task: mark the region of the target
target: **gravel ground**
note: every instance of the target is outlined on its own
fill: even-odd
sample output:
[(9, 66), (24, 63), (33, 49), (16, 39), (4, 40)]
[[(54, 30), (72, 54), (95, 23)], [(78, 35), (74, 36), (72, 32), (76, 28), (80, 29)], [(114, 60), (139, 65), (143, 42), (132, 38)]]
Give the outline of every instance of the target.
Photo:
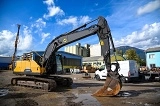
[(103, 86), (104, 82), (105, 81), (97, 81), (93, 78), (94, 74), (90, 75), (93, 77), (87, 79), (82, 78), (82, 75), (80, 74), (62, 75), (65, 76), (70, 77), (73, 79), (74, 83), (71, 88), (65, 88), (59, 87), (53, 92), (48, 92), (37, 89), (23, 87), (17, 86), (11, 86), (10, 83), (11, 78), (16, 76), (11, 72), (13, 71), (5, 70), (0, 70), (0, 106), (160, 106), (160, 82), (155, 82), (135, 83), (125, 83), (122, 88), (118, 95), (113, 97), (95, 97), (91, 95), (97, 90)]

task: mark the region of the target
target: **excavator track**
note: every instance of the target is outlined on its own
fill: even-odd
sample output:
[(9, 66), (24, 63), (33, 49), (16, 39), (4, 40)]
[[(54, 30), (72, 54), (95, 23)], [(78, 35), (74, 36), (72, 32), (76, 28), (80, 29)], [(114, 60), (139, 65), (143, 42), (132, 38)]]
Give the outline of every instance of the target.
[(57, 85), (57, 86), (70, 87), (73, 83), (73, 82), (72, 78), (68, 77), (54, 76), (56, 75), (52, 76), (49, 76), (48, 78), (56, 81)]
[(73, 84), (73, 80), (71, 78), (67, 77), (54, 76), (46, 78), (32, 77), (28, 77), (28, 76), (26, 77), (18, 77), (12, 78), (11, 83), (12, 85), (16, 86), (20, 86), (31, 87), (37, 89), (42, 89), (42, 90), (50, 92), (55, 90), (57, 86), (63, 86), (68, 87), (72, 85)]
[(30, 87), (38, 89), (41, 89), (47, 91), (51, 91), (56, 90), (54, 89), (58, 86), (57, 85), (55, 81), (51, 79), (47, 79), (34, 77), (14, 77), (16, 78), (12, 78), (11, 83), (12, 85), (17, 86), (21, 86)]

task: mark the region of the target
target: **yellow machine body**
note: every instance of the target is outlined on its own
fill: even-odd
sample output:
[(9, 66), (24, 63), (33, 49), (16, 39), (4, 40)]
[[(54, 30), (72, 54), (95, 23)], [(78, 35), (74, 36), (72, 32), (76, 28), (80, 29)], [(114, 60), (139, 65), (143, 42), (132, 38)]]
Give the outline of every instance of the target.
[(33, 60), (17, 60), (15, 63), (15, 67), (13, 71), (13, 73), (18, 74), (20, 74), (31, 75), (29, 74), (34, 75), (40, 75), (44, 73), (45, 72), (45, 68), (44, 68), (39, 65)]

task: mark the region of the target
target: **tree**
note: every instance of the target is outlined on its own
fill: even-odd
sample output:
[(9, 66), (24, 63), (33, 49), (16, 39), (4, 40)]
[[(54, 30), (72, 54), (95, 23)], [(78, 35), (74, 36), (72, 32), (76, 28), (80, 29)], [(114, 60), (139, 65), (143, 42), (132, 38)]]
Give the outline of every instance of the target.
[(146, 66), (146, 61), (143, 59), (141, 59), (140, 64), (140, 66)]
[(126, 54), (126, 59), (129, 60), (133, 60), (137, 61), (137, 63), (141, 66), (147, 65), (146, 64), (145, 60), (141, 59), (139, 55), (138, 55), (134, 49), (128, 49), (127, 51), (126, 49), (125, 56)]
[(138, 57), (135, 50), (133, 49), (128, 49), (128, 51), (127, 49), (125, 53), (126, 55), (126, 59), (131, 60), (136, 60), (137, 62)]

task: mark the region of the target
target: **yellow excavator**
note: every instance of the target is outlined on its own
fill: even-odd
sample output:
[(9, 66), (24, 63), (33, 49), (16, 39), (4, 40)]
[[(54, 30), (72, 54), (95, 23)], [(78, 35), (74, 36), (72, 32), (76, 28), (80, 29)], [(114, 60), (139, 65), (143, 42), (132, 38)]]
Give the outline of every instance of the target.
[[(121, 77), (118, 72), (119, 68), (119, 66), (118, 62), (113, 64), (111, 63), (110, 54), (110, 43), (112, 46), (114, 54), (116, 52), (112, 38), (111, 32), (106, 19), (104, 17), (100, 16), (98, 18), (83, 25), (67, 33), (62, 34), (58, 36), (49, 43), (43, 55), (39, 55), (40, 54), (36, 53), (37, 55), (33, 57), (33, 52), (29, 54), (24, 54), (21, 60), (16, 60), (18, 61), (13, 62), (13, 67), (14, 65), (13, 72), (15, 74), (22, 74), (26, 76), (24, 76), (16, 77), (12, 78), (11, 83), (13, 85), (28, 86), (36, 88), (43, 89), (48, 91), (52, 91), (56, 89), (57, 86), (71, 86), (73, 82), (72, 78), (66, 77), (62, 77), (56, 74), (59, 70), (63, 70), (63, 67), (62, 62), (63, 56), (59, 54), (57, 54), (57, 51), (62, 47), (66, 45), (85, 38), (95, 34), (98, 35), (99, 40), (101, 47), (102, 54), (104, 58), (104, 62), (106, 66), (107, 70), (107, 77), (103, 87), (95, 92), (92, 96), (114, 96), (118, 94), (122, 86), (122, 81), (121, 83), (120, 77)], [(117, 67), (113, 70), (111, 70), (111, 65), (115, 65)], [(95, 24), (95, 21), (97, 21), (97, 24)]]

